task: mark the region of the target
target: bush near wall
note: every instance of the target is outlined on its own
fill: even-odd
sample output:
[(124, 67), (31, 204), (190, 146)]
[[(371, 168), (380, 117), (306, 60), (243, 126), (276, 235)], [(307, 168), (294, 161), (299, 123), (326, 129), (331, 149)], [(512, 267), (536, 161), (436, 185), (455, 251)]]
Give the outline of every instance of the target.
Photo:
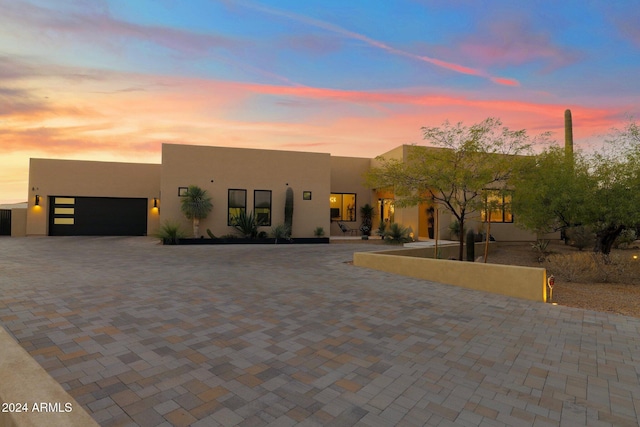
[(544, 265), (550, 273), (568, 282), (593, 283), (591, 282), (612, 283), (640, 284), (640, 259), (634, 259), (633, 254), (623, 252), (617, 253), (613, 253), (607, 256), (600, 253), (588, 252), (576, 252), (565, 254), (556, 254), (550, 255)]

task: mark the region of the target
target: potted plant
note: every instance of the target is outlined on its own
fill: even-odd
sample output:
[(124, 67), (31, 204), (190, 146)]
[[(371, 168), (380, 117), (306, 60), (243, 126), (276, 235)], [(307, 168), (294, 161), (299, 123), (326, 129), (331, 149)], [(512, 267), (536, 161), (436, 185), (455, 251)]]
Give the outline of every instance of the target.
[(360, 210), (361, 220), (361, 224), (360, 229), (363, 235), (363, 239), (367, 240), (371, 233), (373, 221), (372, 223), (375, 210), (372, 205), (366, 204), (361, 206)]

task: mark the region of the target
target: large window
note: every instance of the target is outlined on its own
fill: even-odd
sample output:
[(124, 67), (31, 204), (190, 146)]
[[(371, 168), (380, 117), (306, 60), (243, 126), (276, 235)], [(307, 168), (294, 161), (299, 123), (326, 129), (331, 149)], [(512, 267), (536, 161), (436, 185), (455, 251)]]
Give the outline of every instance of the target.
[(513, 223), (513, 215), (511, 210), (512, 192), (503, 190), (485, 190), (485, 194), (484, 207), (481, 214), (482, 220), (483, 222), (487, 221), (487, 213), (490, 212), (490, 221), (493, 223)]
[(269, 190), (254, 190), (254, 212), (256, 219), (257, 223), (262, 226), (271, 226), (271, 210), (272, 192)]
[(332, 193), (330, 196), (330, 213), (332, 221), (349, 221), (351, 222), (356, 221), (356, 193)]
[(228, 225), (233, 225), (235, 217), (238, 217), (241, 213), (246, 212), (246, 201), (247, 191), (240, 189), (228, 189)]

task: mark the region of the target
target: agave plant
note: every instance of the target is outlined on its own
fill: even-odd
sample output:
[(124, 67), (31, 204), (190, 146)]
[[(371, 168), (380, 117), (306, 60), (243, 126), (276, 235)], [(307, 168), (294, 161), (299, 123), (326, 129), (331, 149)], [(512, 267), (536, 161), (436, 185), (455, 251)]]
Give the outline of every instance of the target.
[(166, 220), (161, 226), (155, 235), (157, 238), (161, 239), (164, 244), (168, 244), (173, 245), (178, 244), (179, 239), (186, 237), (186, 233), (183, 231), (178, 223), (170, 220)]
[(383, 237), (386, 242), (394, 244), (399, 244), (409, 242), (411, 241), (409, 228), (405, 227), (400, 224), (396, 223), (391, 223), (385, 232)]
[(289, 238), (290, 234), (290, 230), (288, 226), (285, 224), (279, 224), (273, 227), (272, 226), (271, 234), (275, 239), (275, 243), (277, 243), (279, 239), (281, 239), (280, 240)]
[(243, 209), (238, 216), (233, 217), (232, 222), (232, 226), (241, 233), (244, 237), (249, 238), (256, 238), (258, 235), (258, 227), (262, 224), (257, 219), (253, 211), (247, 213)]

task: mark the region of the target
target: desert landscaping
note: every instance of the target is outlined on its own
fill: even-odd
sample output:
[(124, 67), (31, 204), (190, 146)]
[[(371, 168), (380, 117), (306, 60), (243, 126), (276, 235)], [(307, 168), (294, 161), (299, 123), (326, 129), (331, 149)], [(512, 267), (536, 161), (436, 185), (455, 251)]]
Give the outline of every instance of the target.
[(546, 268), (549, 275), (553, 274), (556, 279), (553, 294), (553, 302), (566, 306), (625, 315), (640, 318), (640, 260), (633, 257), (640, 254), (637, 242), (624, 249), (614, 249), (610, 255), (611, 263), (606, 266), (596, 260), (601, 256), (587, 249), (580, 251), (561, 242), (552, 242), (547, 249), (549, 254), (543, 262), (539, 262), (538, 255), (530, 243), (508, 244), (500, 244), (497, 250), (489, 256), (488, 262)]

